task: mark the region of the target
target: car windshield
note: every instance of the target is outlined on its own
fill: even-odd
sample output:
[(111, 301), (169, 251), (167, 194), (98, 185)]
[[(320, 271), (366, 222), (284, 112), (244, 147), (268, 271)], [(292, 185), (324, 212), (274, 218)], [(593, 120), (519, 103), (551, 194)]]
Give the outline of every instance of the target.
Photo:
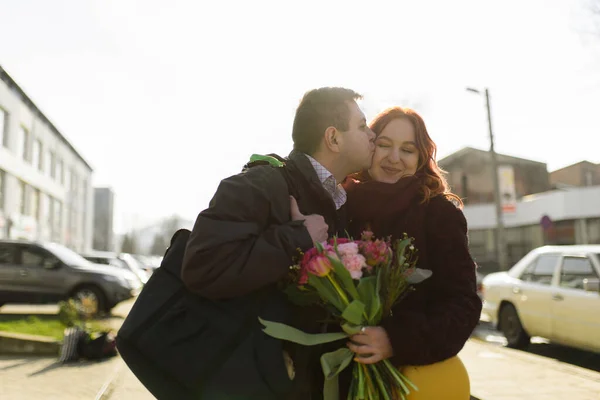
[(55, 243), (49, 243), (44, 246), (59, 258), (60, 260), (69, 265), (88, 265), (90, 262), (80, 255), (68, 248), (62, 245)]
[(122, 269), (128, 270), (127, 264), (124, 261), (117, 258), (110, 259), (109, 264), (110, 265), (112, 265)]

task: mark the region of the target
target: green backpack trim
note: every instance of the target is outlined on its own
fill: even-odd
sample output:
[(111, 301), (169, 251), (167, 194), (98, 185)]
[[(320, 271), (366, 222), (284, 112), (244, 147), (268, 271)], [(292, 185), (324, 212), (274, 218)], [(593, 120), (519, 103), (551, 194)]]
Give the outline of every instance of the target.
[(285, 166), (285, 164), (274, 157), (266, 155), (252, 154), (250, 158), (250, 160), (249, 164), (252, 164), (258, 162), (265, 162), (275, 167), (281, 167)]

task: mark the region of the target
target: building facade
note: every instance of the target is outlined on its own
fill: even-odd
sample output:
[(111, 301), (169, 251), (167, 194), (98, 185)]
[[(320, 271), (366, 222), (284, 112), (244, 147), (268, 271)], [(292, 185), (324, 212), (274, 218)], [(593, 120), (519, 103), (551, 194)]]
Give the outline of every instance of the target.
[(115, 243), (113, 223), (114, 217), (114, 191), (110, 188), (94, 188), (94, 216), (93, 225), (94, 229), (92, 246), (94, 250), (105, 251), (115, 251)]
[[(600, 186), (580, 188), (571, 188), (549, 191), (524, 197), (518, 201), (514, 212), (503, 214), (508, 255), (509, 266), (513, 265), (532, 249), (545, 245), (600, 244)], [(472, 255), (485, 272), (490, 272), (498, 269), (496, 258), (496, 216), (494, 204), (465, 205), (464, 211), (469, 227), (469, 244)]]
[[(447, 180), (453, 192), (462, 198), (465, 204), (481, 204), (494, 202), (494, 191), (490, 152), (468, 147), (439, 160), (439, 165), (448, 172)], [(509, 166), (514, 172), (514, 189), (517, 199), (530, 194), (543, 192), (551, 189), (547, 165), (543, 163), (500, 154), (497, 154), (498, 168)]]
[(93, 201), (91, 185), (92, 168), (29, 98), (8, 74), (0, 66), (0, 238), (5, 238), (54, 241), (65, 245), (77, 251), (90, 250), (92, 242), (92, 213)]
[(595, 164), (588, 161), (583, 161), (557, 170), (550, 173), (550, 181), (553, 186), (573, 186), (577, 187), (596, 186), (600, 185), (600, 164)]

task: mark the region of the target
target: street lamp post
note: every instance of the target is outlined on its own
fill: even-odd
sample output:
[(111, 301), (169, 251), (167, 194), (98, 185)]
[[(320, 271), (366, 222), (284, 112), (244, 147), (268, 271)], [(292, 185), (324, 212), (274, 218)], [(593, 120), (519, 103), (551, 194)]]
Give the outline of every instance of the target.
[[(496, 239), (496, 246), (499, 265), (501, 270), (508, 270), (505, 234), (499, 179), (497, 156), (494, 147), (494, 138), (492, 126), (491, 112), (489, 91), (486, 87), (485, 94), (490, 142), (490, 150), (491, 166), (493, 178), (495, 204), (496, 218), (496, 228), (497, 232)], [(481, 91), (471, 88), (467, 88), (468, 91), (482, 95)]]

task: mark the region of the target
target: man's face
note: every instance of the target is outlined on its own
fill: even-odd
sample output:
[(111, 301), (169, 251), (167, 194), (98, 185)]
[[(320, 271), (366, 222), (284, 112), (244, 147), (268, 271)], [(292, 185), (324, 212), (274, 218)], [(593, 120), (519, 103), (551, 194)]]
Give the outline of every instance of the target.
[(340, 133), (341, 139), (340, 152), (341, 157), (347, 165), (351, 172), (357, 172), (361, 170), (366, 169), (371, 165), (374, 148), (374, 143), (375, 135), (368, 126), (364, 115), (358, 106), (356, 102), (352, 101), (347, 103), (350, 111), (349, 126), (348, 130)]

